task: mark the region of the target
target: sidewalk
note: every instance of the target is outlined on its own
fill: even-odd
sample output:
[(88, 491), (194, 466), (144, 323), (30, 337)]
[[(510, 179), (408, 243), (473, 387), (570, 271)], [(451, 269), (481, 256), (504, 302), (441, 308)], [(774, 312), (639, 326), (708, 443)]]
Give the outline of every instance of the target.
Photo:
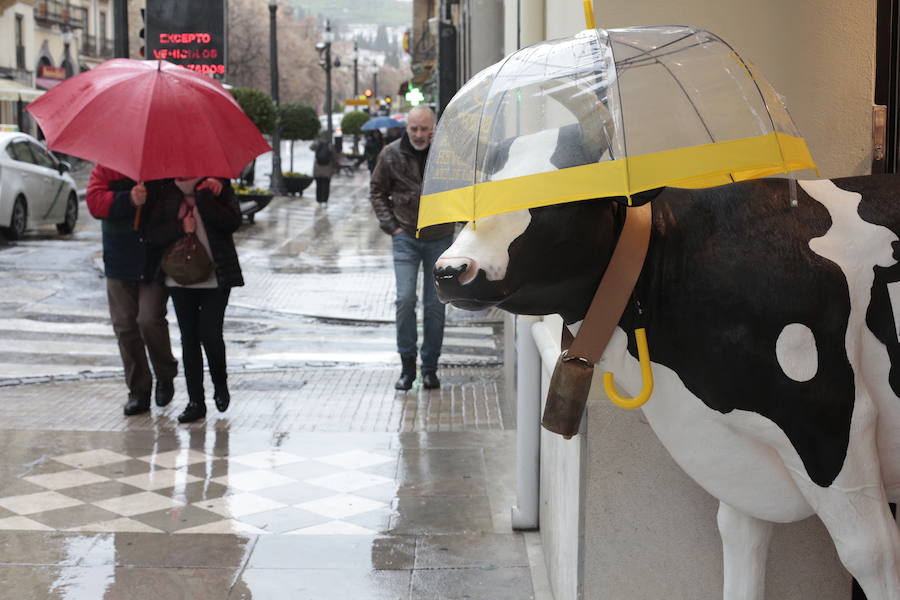
[[(503, 329), (497, 314), (451, 314), (452, 352), (442, 371), (442, 389), (394, 392), (395, 358), (360, 360), (360, 345), (390, 343), (393, 281), (387, 238), (376, 228), (365, 195), (366, 175), (335, 178), (328, 209), (316, 209), (311, 198), (278, 199), (236, 236), (248, 286), (234, 292), (226, 327), (230, 353), (246, 357), (252, 367), (231, 369), (232, 405), (227, 413), (210, 412), (206, 421), (182, 427), (173, 419), (187, 399), (180, 379), (172, 405), (136, 418), (122, 416), (123, 387), (118, 372), (3, 385), (0, 394), (0, 574), (10, 598), (110, 599), (177, 598), (329, 600), (548, 599), (537, 536), (511, 532), (510, 514), (514, 498), (514, 412), (506, 397), (497, 351), (487, 348)], [(35, 296), (7, 308), (25, 316), (67, 303), (64, 295)], [(99, 313), (78, 325), (98, 336), (95, 343), (109, 345), (115, 341), (99, 337)], [(313, 360), (325, 343), (334, 344), (328, 360)], [(258, 352), (277, 352), (279, 360), (257, 362)], [(295, 332), (317, 330), (315, 343)], [(69, 341), (76, 344), (78, 328), (69, 323)]]

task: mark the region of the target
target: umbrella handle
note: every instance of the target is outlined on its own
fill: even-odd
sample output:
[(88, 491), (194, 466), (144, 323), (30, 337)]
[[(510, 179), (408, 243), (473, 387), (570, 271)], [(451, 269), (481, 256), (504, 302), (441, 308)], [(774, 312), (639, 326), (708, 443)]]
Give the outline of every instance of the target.
[(594, 18), (593, 7), (590, 0), (583, 0), (585, 19), (587, 29), (596, 29), (595, 19)]
[(645, 330), (641, 328), (634, 331), (638, 350), (640, 367), (642, 376), (642, 388), (639, 394), (633, 398), (622, 397), (617, 391), (614, 384), (614, 374), (609, 372), (604, 373), (603, 380), (604, 388), (611, 401), (616, 405), (625, 409), (634, 409), (640, 407), (648, 401), (652, 393), (654, 384)]

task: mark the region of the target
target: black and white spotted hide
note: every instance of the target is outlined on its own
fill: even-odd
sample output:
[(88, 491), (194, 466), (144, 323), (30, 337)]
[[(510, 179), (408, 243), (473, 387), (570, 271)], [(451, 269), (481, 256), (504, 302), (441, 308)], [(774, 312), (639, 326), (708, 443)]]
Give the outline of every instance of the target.
[[(652, 229), (649, 251), (635, 294), (646, 309), (645, 323), (657, 387), (644, 410), (654, 430), (676, 460), (694, 479), (719, 499), (730, 518), (720, 518), (720, 526), (735, 521), (734, 514), (752, 521), (793, 521), (817, 512), (828, 527), (843, 561), (872, 599), (900, 599), (900, 580), (897, 573), (900, 539), (885, 504), (900, 495), (900, 349), (897, 314), (900, 303), (900, 177), (872, 176), (798, 183), (799, 205), (792, 208), (785, 180), (757, 180), (703, 190), (664, 189), (652, 199)], [(466, 228), (435, 266), (436, 283), (442, 298), (466, 309), (496, 306), (521, 314), (561, 314), (568, 324), (582, 319), (608, 261), (623, 220), (621, 204), (604, 198), (490, 217)], [(635, 390), (640, 386), (633, 338), (625, 334), (636, 326), (633, 304), (626, 312), (601, 362)], [(726, 581), (726, 589), (751, 587), (755, 594), (762, 582)], [(748, 565), (738, 565), (730, 573), (747, 571)]]

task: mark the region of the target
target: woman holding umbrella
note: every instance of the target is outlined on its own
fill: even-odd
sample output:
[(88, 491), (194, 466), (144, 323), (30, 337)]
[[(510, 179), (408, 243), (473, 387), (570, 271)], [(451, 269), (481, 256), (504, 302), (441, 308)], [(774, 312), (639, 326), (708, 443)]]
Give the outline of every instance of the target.
[[(222, 323), (231, 288), (244, 283), (231, 235), (242, 219), (228, 182), (254, 157), (271, 149), (254, 124), (248, 119), (229, 91), (210, 77), (167, 62), (114, 59), (65, 81), (26, 107), (41, 126), (51, 150), (63, 152), (101, 164), (135, 182), (146, 182), (148, 203), (134, 208), (133, 230), (143, 230), (162, 247), (194, 231), (217, 266), (213, 274), (194, 288), (169, 284), (184, 346), (184, 366), (189, 392), (188, 408), (178, 417), (182, 423), (201, 419), (206, 413), (203, 391), (202, 347), (206, 350), (218, 409), (223, 412), (229, 405)], [(198, 172), (213, 177), (198, 181)]]
[(195, 234), (215, 266), (204, 281), (188, 285), (179, 284), (170, 276), (166, 276), (165, 282), (173, 301), (182, 341), (182, 358), (189, 402), (177, 419), (182, 424), (205, 418), (206, 413), (204, 385), (203, 356), (205, 352), (214, 390), (214, 402), (220, 412), (226, 411), (231, 400), (227, 384), (226, 354), (223, 333), (224, 316), (232, 287), (243, 286), (244, 282), (232, 235), (241, 224), (241, 213), (228, 179), (198, 178), (172, 179), (161, 181), (154, 195), (157, 200), (149, 205), (145, 216), (147, 236), (150, 243), (167, 248), (186, 235)]

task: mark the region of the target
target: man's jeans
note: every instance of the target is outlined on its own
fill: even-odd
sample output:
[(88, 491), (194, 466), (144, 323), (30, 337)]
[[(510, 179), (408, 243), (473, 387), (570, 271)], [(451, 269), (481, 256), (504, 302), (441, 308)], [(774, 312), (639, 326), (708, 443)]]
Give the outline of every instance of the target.
[(436, 372), (443, 339), (445, 316), (445, 308), (438, 298), (433, 276), (434, 265), (439, 256), (451, 245), (453, 237), (449, 236), (435, 240), (422, 241), (405, 232), (392, 235), (394, 266), (397, 292), (396, 309), (397, 345), (401, 357), (415, 357), (417, 353), (416, 285), (420, 262), (423, 267), (424, 340), (421, 349), (421, 371), (426, 372)]

